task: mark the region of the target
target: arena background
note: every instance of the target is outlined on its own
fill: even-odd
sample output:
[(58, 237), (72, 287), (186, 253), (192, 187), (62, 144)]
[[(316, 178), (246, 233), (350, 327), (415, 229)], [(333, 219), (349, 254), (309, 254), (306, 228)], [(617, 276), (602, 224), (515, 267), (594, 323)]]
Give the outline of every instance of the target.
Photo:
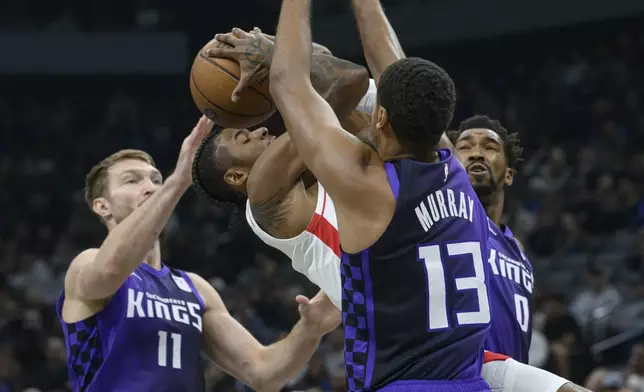
[[(536, 273), (534, 332), (531, 362), (600, 392), (628, 386), (632, 392), (644, 392), (644, 201), (644, 3), (640, 0), (522, 0), (382, 0), (408, 54), (431, 59), (446, 68), (456, 81), (459, 97), (456, 121), (480, 112), (501, 119), (508, 128), (521, 134), (527, 157), (507, 205), (505, 218), (527, 249)], [(0, 12), (0, 391), (67, 391), (65, 351), (53, 304), (60, 292), (66, 266), (81, 249), (100, 244), (105, 231), (82, 202), (83, 175), (101, 158), (121, 148), (141, 148), (151, 153), (164, 173), (169, 173), (183, 139), (199, 116), (190, 98), (187, 75), (193, 54), (208, 39), (235, 26), (247, 29), (257, 26), (270, 33), (275, 30), (279, 1), (210, 2), (206, 3), (147, 0), (102, 2), (23, 0), (4, 0)], [(265, 344), (286, 333), (298, 318), (293, 295), (314, 289), (291, 269), (284, 257), (259, 243), (243, 222), (229, 230), (230, 212), (210, 206), (189, 191), (170, 220), (163, 242), (166, 263), (205, 275), (220, 292), (234, 315)], [(364, 63), (348, 0), (318, 0), (314, 5), (314, 38), (340, 56)], [(344, 391), (341, 330), (329, 335), (303, 375), (288, 387), (292, 390)], [(240, 391), (246, 389), (210, 364), (205, 372), (210, 391)]]

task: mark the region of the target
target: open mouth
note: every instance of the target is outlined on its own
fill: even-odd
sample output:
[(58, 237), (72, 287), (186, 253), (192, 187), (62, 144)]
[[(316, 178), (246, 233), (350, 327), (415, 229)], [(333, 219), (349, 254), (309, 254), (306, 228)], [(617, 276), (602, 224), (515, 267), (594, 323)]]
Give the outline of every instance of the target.
[(478, 163), (476, 164), (474, 164), (468, 167), (468, 173), (472, 173), (476, 174), (487, 173), (488, 171), (487, 167), (485, 165)]

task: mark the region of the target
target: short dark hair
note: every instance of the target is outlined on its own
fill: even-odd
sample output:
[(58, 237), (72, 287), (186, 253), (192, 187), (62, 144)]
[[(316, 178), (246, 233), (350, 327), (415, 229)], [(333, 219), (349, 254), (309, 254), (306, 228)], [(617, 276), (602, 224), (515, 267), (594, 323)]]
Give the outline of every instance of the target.
[[(108, 192), (108, 170), (117, 163), (124, 160), (139, 160), (156, 167), (155, 162), (149, 154), (141, 150), (125, 149), (110, 155), (92, 167), (85, 179), (85, 186), (84, 190), (85, 200), (92, 211), (93, 209), (93, 201), (97, 198), (106, 196)], [(107, 223), (102, 217), (101, 222)]]
[(390, 65), (382, 74), (379, 82), (377, 95), (379, 105), (386, 109), (389, 121), (396, 136), (404, 147), (413, 150), (423, 149), (435, 146), (451, 122), (455, 110), (456, 100), (456, 91), (454, 83), (446, 71), (432, 62), (418, 58), (404, 58)]
[(523, 151), (518, 133), (509, 133), (507, 129), (503, 126), (499, 120), (495, 120), (486, 115), (475, 115), (462, 121), (457, 130), (448, 132), (449, 139), (455, 144), (460, 136), (463, 132), (472, 129), (488, 129), (493, 131), (499, 135), (503, 141), (506, 158), (509, 167), (515, 170), (519, 163), (523, 161), (522, 155)]
[(221, 128), (217, 128), (212, 131), (202, 142), (195, 156), (192, 169), (193, 183), (196, 190), (207, 198), (210, 202), (223, 207), (236, 207), (245, 200), (245, 195), (237, 191), (231, 186), (224, 181), (225, 174), (229, 167), (235, 163), (233, 158), (229, 154), (225, 147), (219, 145), (221, 137)]

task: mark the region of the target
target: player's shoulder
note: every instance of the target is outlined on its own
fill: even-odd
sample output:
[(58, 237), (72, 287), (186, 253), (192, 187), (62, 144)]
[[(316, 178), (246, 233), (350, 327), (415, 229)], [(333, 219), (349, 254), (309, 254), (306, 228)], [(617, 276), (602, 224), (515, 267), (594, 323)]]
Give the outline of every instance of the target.
[(522, 252), (525, 252), (525, 249), (523, 245), (520, 240), (515, 237), (513, 238), (519, 248)]
[(82, 278), (82, 271), (90, 264), (94, 261), (99, 251), (97, 248), (91, 248), (84, 250), (73, 258), (66, 272), (64, 283), (64, 294), (66, 299), (75, 299), (84, 302), (83, 296), (78, 296), (78, 288)]
[(79, 253), (72, 261), (72, 263), (77, 262), (84, 262), (93, 260), (96, 256), (98, 254), (99, 250), (98, 248), (88, 248)]
[(81, 252), (72, 259), (67, 271), (67, 276), (72, 276), (76, 274), (86, 265), (92, 262), (96, 257), (100, 249), (94, 248), (89, 248)]
[(207, 287), (205, 286), (212, 287), (204, 278), (197, 274), (192, 272), (184, 271), (183, 271), (190, 279), (195, 286), (195, 288), (199, 291), (201, 291)]
[(192, 282), (199, 295), (203, 299), (206, 310), (211, 309), (216, 309), (222, 307), (225, 309), (223, 302), (220, 296), (212, 285), (202, 277), (197, 274), (192, 272), (184, 271), (189, 278)]

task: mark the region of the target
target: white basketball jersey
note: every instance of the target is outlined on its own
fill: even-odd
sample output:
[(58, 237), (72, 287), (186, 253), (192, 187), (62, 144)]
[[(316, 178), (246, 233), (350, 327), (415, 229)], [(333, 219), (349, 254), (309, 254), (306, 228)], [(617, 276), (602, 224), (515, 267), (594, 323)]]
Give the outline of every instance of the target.
[(279, 239), (270, 235), (260, 228), (253, 217), (249, 202), (247, 200), (246, 217), (247, 221), (255, 234), (266, 244), (281, 251), (291, 259), (293, 268), (304, 275), (313, 283), (322, 289), (336, 306), (341, 310), (340, 245), (335, 208), (333, 202), (322, 186), (318, 182), (318, 194), (315, 212), (305, 231), (295, 237), (288, 239)]

